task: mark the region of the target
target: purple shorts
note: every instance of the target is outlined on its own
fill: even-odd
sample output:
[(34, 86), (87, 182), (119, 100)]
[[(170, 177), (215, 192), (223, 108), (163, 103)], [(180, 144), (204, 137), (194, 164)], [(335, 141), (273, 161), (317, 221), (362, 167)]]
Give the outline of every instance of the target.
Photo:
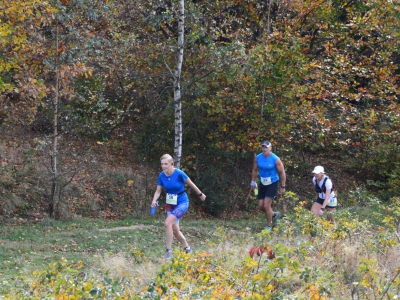
[(188, 202), (184, 202), (177, 205), (173, 205), (167, 204), (166, 211), (167, 217), (170, 215), (172, 215), (176, 217), (177, 219), (175, 223), (178, 223), (180, 219), (187, 211), (189, 207), (189, 202), (187, 201)]

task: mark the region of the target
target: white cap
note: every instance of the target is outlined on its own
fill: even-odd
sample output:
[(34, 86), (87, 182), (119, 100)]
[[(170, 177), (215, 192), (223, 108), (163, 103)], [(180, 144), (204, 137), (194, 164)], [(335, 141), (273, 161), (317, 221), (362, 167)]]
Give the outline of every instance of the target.
[(320, 166), (316, 166), (312, 172), (312, 173), (317, 174), (321, 173), (325, 173), (324, 171), (324, 167)]

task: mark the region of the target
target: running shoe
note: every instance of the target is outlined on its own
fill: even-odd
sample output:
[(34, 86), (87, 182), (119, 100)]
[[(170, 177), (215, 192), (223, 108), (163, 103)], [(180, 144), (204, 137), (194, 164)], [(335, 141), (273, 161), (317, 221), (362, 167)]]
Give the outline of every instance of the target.
[(188, 254), (192, 254), (193, 252), (190, 246), (186, 246), (188, 247), (184, 247), (184, 251)]
[(271, 226), (268, 225), (263, 229), (268, 231), (271, 232), (272, 230)]
[(277, 225), (276, 224), (280, 218), (280, 214), (281, 215), (279, 211), (276, 211), (274, 214), (273, 218), (272, 219), (273, 225)]
[(166, 259), (167, 259), (171, 258), (172, 254), (172, 250), (170, 249), (166, 249), (166, 251), (163, 257)]

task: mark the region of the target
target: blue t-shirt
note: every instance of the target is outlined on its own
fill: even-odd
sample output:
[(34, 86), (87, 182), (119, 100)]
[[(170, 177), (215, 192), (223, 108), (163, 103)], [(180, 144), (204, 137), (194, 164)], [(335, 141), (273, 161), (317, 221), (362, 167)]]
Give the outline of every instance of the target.
[[(263, 153), (258, 154), (256, 158), (259, 171), (260, 181), (261, 182), (263, 182), (262, 178), (270, 178), (270, 184), (275, 182), (279, 180), (279, 177), (278, 172), (276, 166), (276, 162), (279, 158), (278, 156), (271, 152), (269, 156), (265, 157)], [(264, 184), (267, 185), (269, 184)]]
[(159, 186), (163, 186), (167, 193), (173, 194), (177, 194), (178, 195), (177, 204), (180, 204), (189, 201), (187, 194), (185, 192), (184, 186), (187, 179), (189, 178), (184, 172), (179, 169), (175, 169), (173, 173), (169, 176), (166, 176), (164, 172), (163, 171), (159, 174), (158, 179), (157, 185)]

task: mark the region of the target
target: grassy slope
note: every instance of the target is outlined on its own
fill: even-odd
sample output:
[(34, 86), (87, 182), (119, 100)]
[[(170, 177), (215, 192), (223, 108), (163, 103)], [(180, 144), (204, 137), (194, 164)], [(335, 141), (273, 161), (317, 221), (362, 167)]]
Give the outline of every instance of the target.
[[(6, 280), (11, 281), (19, 275), (28, 275), (32, 270), (36, 270), (63, 257), (72, 261), (82, 259), (89, 265), (99, 267), (99, 257), (124, 253), (132, 253), (136, 249), (144, 254), (140, 261), (148, 260), (156, 263), (159, 262), (165, 249), (164, 240), (163, 217), (159, 215), (155, 217), (148, 216), (142, 219), (127, 219), (116, 221), (108, 221), (80, 218), (73, 221), (63, 222), (48, 220), (36, 223), (4, 224), (1, 229), (0, 252), (0, 259), (2, 263), (0, 267), (0, 276)], [(207, 221), (185, 220), (182, 224), (182, 229), (196, 247), (201, 247), (218, 226), (226, 225), (234, 228), (241, 225), (217, 220)]]
[[(44, 269), (50, 264), (64, 258), (71, 262), (83, 261), (86, 272), (104, 274), (112, 278), (135, 278), (137, 293), (156, 279), (166, 261), (161, 258), (165, 248), (164, 243), (163, 216), (159, 214), (155, 217), (145, 216), (141, 219), (126, 219), (118, 221), (107, 221), (81, 218), (70, 222), (42, 221), (35, 224), (9, 224), (1, 228), (0, 253), (0, 275), (3, 280), (1, 291), (8, 291), (12, 285), (18, 285), (19, 278), (32, 278), (32, 271)], [(390, 276), (396, 266), (400, 266), (400, 258), (395, 254), (400, 250), (398, 242), (392, 246), (373, 249), (366, 244), (378, 241), (381, 234), (382, 218), (373, 218), (374, 225), (370, 227), (364, 218), (371, 213), (362, 207), (354, 215), (354, 208), (338, 211), (338, 235), (334, 238), (327, 232), (316, 238), (313, 234), (304, 234), (311, 219), (300, 220), (292, 214), (286, 216), (278, 226), (271, 238), (258, 236), (263, 227), (264, 218), (259, 214), (250, 218), (233, 221), (226, 221), (210, 219), (183, 219), (182, 230), (197, 254), (204, 251), (213, 254), (215, 261), (222, 260), (226, 263), (225, 267), (229, 273), (239, 267), (248, 255), (249, 248), (264, 243), (280, 249), (276, 255), (286, 256), (285, 249), (300, 249), (299, 243), (304, 243), (308, 250), (303, 261), (299, 260), (300, 269), (317, 267), (324, 278), (329, 275), (332, 281), (331, 286), (337, 297), (349, 297), (350, 288), (346, 284), (346, 280), (359, 280), (358, 270), (363, 253), (358, 250), (367, 246), (369, 259), (376, 259), (379, 266), (379, 274)], [(351, 227), (350, 223), (358, 218), (362, 217), (348, 236), (342, 238), (337, 237)], [(296, 285), (302, 283), (298, 274), (296, 280), (291, 282), (289, 288), (296, 289)], [(375, 214), (381, 216), (386, 213), (374, 207)], [(175, 241), (174, 248), (180, 250), (181, 246)], [(299, 259), (292, 253), (292, 259)], [(321, 254), (322, 250), (326, 252), (325, 257)]]

